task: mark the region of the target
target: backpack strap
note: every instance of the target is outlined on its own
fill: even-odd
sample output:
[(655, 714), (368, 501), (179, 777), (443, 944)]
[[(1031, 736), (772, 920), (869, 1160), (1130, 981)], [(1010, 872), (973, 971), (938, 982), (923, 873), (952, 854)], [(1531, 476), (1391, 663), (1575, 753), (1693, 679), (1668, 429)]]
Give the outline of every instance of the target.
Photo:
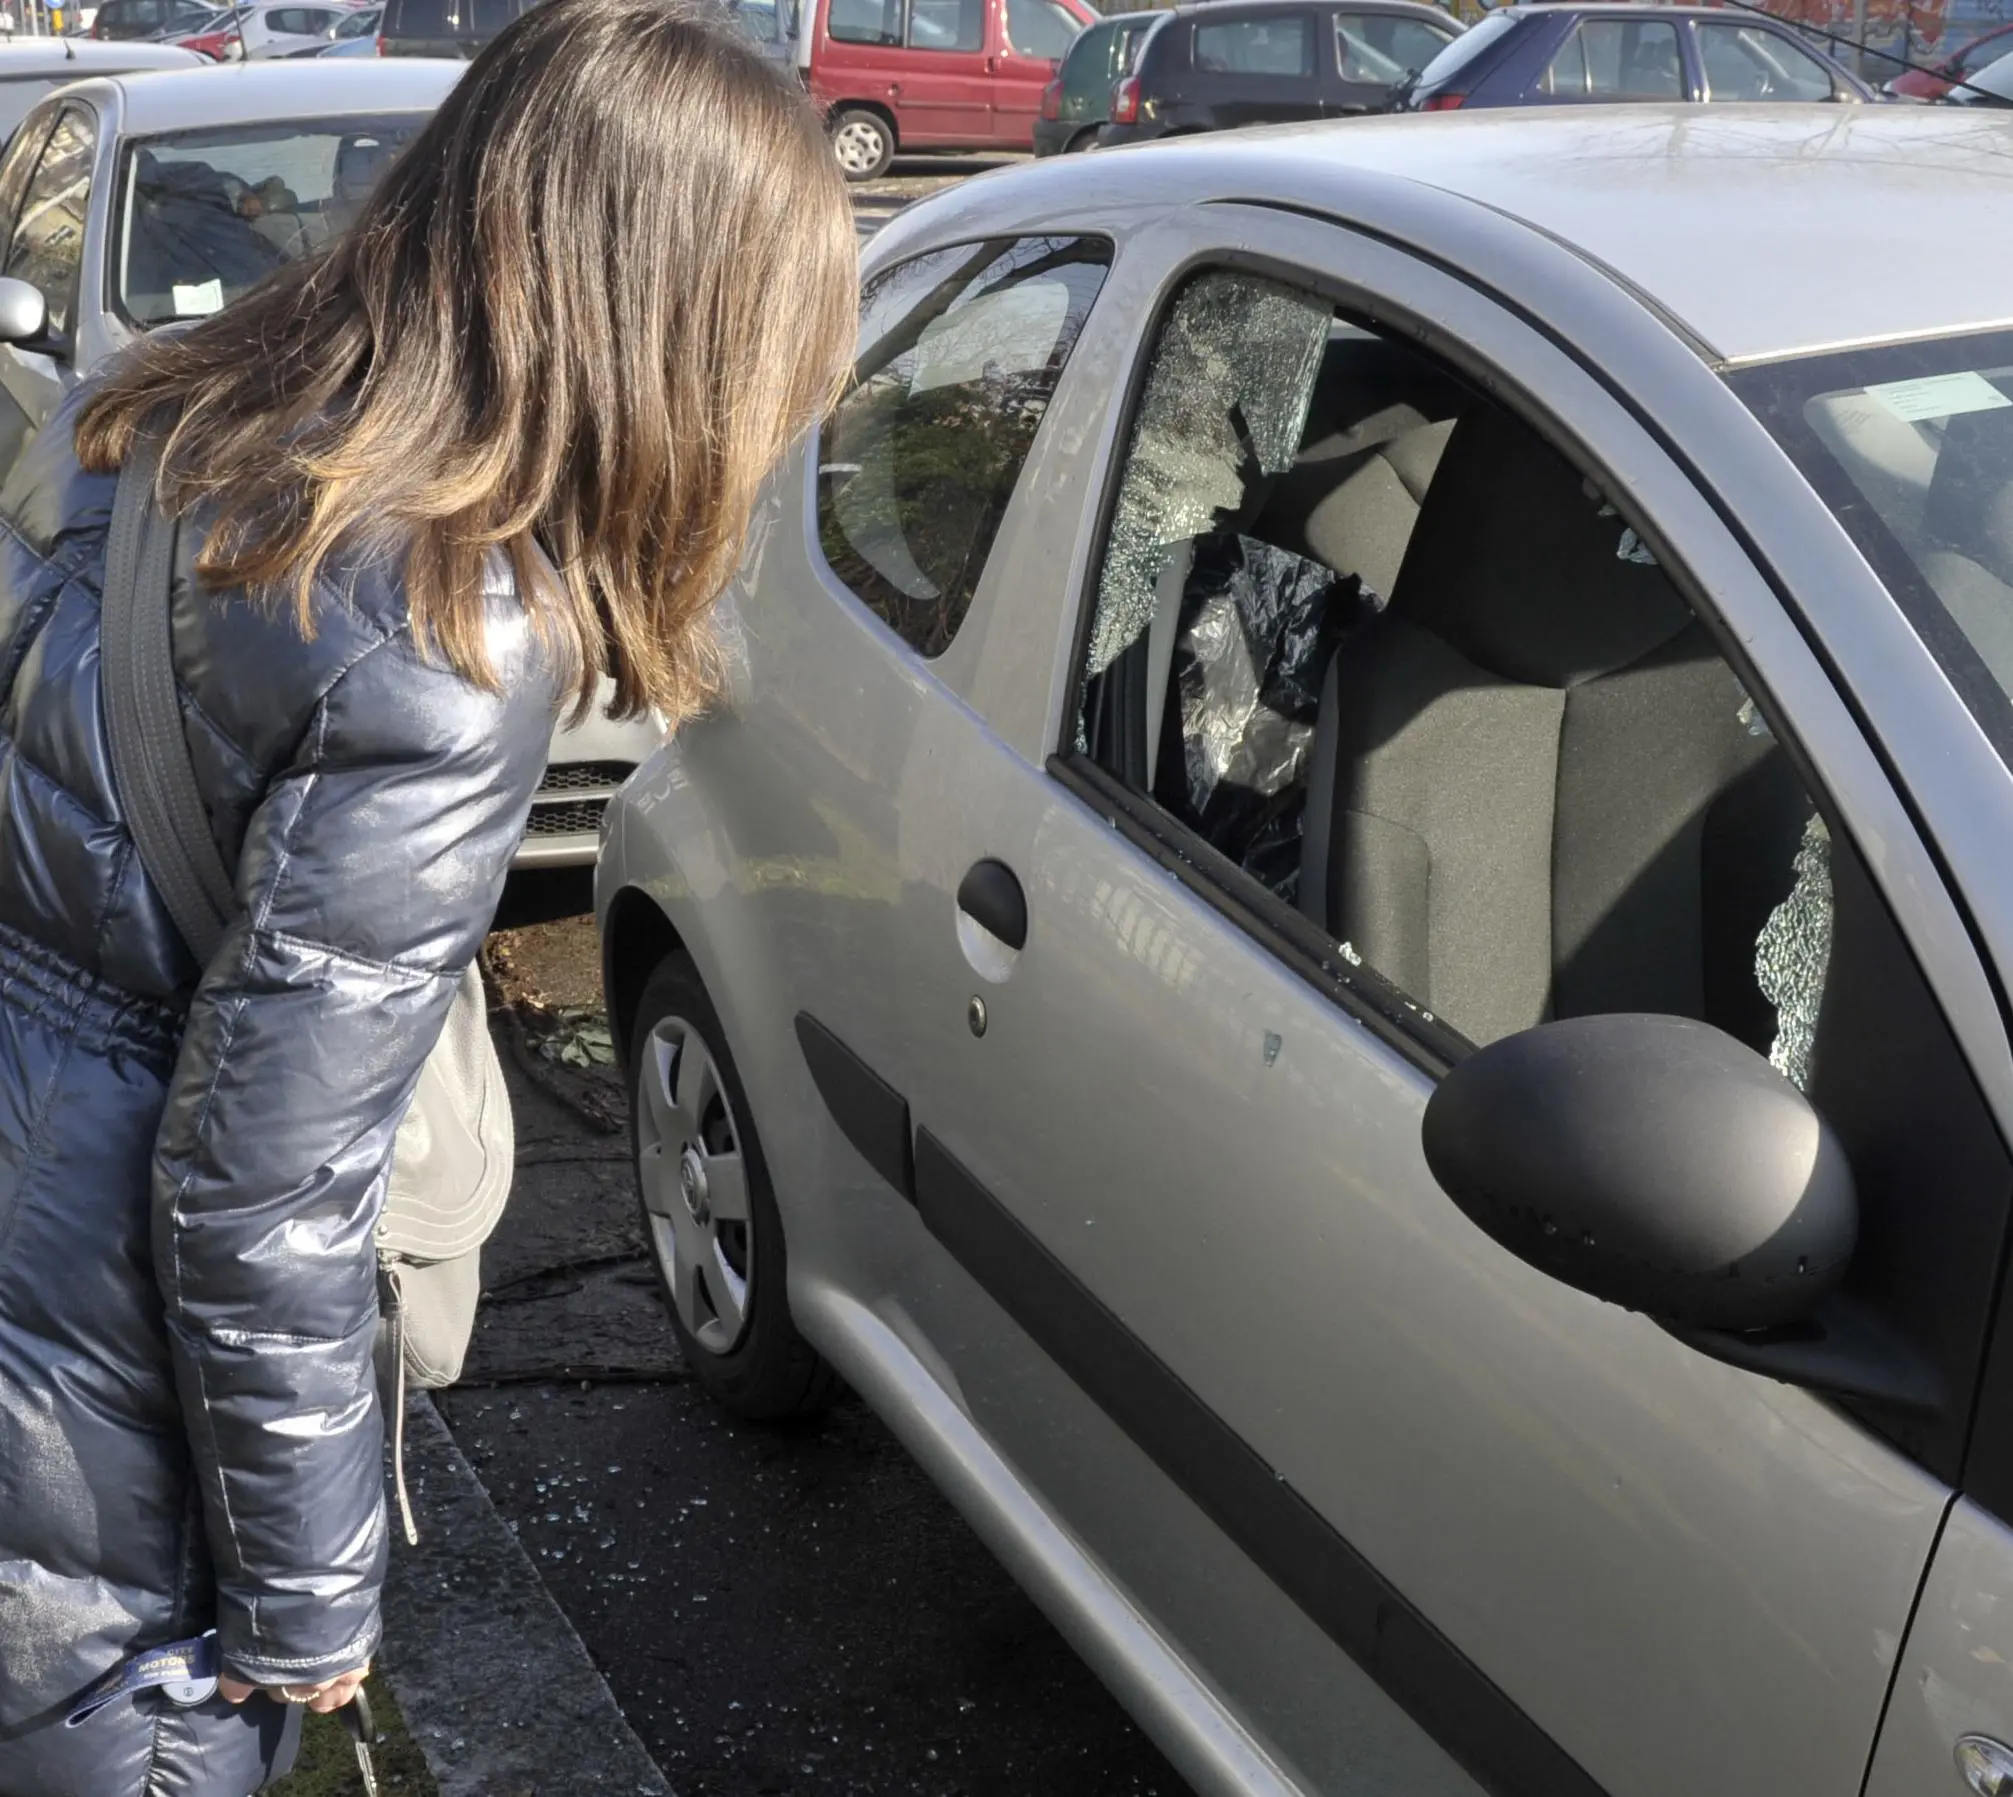
[(158, 437), (137, 432), (119, 474), (108, 538), (100, 627), (101, 688), (115, 783), (142, 865), (197, 962), (206, 968), (237, 909), (233, 880), (215, 844), (187, 741), (171, 653), (171, 597), (174, 526), (153, 503), (162, 450)]

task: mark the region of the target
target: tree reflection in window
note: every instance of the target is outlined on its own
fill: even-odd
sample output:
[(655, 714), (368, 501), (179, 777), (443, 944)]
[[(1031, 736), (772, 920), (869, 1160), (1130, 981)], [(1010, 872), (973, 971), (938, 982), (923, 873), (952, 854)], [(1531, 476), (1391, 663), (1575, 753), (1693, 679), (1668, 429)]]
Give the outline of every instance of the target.
[(1087, 238), (1030, 238), (958, 246), (917, 258), (875, 279), (863, 296), (862, 350), (853, 387), (825, 428), (819, 453), (819, 525), (823, 551), (834, 573), (917, 652), (933, 659), (949, 646), (968, 611), (991, 546), (1054, 390), (1109, 265), (1109, 244)]

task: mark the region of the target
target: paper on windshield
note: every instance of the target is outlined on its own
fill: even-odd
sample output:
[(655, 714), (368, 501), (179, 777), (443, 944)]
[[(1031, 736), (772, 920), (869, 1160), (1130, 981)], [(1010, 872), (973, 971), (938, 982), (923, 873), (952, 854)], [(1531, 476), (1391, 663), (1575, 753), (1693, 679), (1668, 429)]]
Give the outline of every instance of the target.
[(2013, 406), (2013, 400), (1975, 370), (1872, 385), (1864, 390), (1903, 420), (1914, 422)]

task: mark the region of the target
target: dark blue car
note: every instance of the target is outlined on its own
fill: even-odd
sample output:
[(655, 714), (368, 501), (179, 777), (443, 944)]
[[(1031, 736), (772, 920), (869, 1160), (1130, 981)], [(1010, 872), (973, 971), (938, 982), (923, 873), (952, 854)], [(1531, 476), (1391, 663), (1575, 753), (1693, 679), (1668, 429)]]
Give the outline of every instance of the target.
[(1870, 87), (1777, 20), (1732, 8), (1622, 5), (1538, 4), (1499, 9), (1447, 46), (1396, 101), (1397, 109), (1421, 110), (1623, 102), (1869, 101), (1877, 97)]

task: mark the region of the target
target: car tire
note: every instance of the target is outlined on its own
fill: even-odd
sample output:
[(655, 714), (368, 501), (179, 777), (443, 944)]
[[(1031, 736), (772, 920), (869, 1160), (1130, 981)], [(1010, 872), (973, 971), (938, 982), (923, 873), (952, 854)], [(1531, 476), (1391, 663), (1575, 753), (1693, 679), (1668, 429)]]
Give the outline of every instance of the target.
[(680, 951), (657, 964), (640, 997), (628, 1060), (632, 1155), (637, 1175), (642, 1226), (686, 1364), (697, 1381), (721, 1404), (743, 1418), (772, 1421), (813, 1416), (831, 1401), (838, 1377), (796, 1329), (788, 1307), (786, 1250), (781, 1220), (745, 1094), (716, 1011), (689, 956)]
[(1065, 154), (1081, 153), (1094, 149), (1098, 146), (1098, 126), (1090, 126), (1071, 137), (1065, 146)]
[(865, 108), (847, 108), (834, 115), (829, 126), (835, 155), (846, 178), (857, 182), (875, 179), (887, 173), (896, 153), (895, 129), (883, 115)]

